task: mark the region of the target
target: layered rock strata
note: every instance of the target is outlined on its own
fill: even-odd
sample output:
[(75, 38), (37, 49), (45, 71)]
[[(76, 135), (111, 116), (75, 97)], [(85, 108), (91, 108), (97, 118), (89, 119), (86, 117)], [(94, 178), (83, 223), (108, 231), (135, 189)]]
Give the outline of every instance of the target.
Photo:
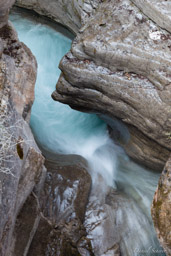
[(95, 13), (90, 17), (85, 26), (82, 27), (72, 45), (71, 51), (61, 60), (60, 67), (62, 73), (57, 85), (56, 90), (53, 94), (54, 99), (70, 105), (72, 107), (84, 111), (92, 111), (106, 115), (113, 119), (117, 118), (126, 125), (130, 133), (130, 138), (124, 143), (126, 151), (131, 157), (148, 166), (156, 169), (161, 170), (169, 156), (171, 148), (170, 138), (171, 116), (171, 80), (170, 57), (171, 35), (167, 31), (163, 30), (146, 16), (141, 13), (129, 0), (124, 0), (113, 3), (106, 1), (100, 4)]
[(146, 15), (152, 20), (157, 23), (160, 27), (170, 32), (171, 32), (171, 2), (166, 0), (132, 0), (133, 3)]

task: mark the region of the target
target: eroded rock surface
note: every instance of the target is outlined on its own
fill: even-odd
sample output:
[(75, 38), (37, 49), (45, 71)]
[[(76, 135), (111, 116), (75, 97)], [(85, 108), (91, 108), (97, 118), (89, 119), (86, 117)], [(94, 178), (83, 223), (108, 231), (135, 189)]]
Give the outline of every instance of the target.
[(9, 120), (9, 115), (4, 121), (3, 126), (1, 126), (1, 149), (3, 152), (1, 150), (0, 177), (0, 254), (3, 256), (10, 255), (12, 249), (14, 245), (15, 239), (14, 228), (16, 224), (16, 218), (27, 198), (35, 187), (43, 177), (45, 170), (43, 166), (44, 159), (40, 151), (34, 141), (33, 136), (28, 125), (15, 111), (15, 109), (10, 108), (10, 112), (13, 112), (11, 117)]
[[(112, 118), (117, 118), (127, 125), (130, 132), (130, 138), (125, 147), (129, 155), (135, 159), (150, 167), (161, 170), (169, 155), (171, 148), (170, 138), (171, 116), (171, 67), (170, 55), (171, 36), (167, 31), (163, 30), (144, 15), (128, 0), (114, 1), (112, 4), (110, 0), (100, 4), (96, 11), (82, 28), (73, 42), (71, 52), (66, 55), (61, 61), (60, 66), (62, 73), (57, 85), (56, 90), (53, 94), (53, 98), (57, 100), (70, 105), (71, 107), (85, 111), (92, 111), (110, 116)], [(142, 136), (144, 139), (139, 142), (137, 138)], [(156, 153), (154, 153), (154, 144), (155, 148)]]
[(87, 20), (94, 9), (96, 9), (100, 1), (98, 0), (88, 0), (84, 1), (80, 0), (69, 0), (65, 1), (61, 0), (51, 0), (50, 2), (47, 0), (17, 0), (16, 2), (16, 6), (27, 8), (33, 10), (42, 15), (49, 17), (55, 21), (60, 23), (66, 26), (75, 33), (77, 33), (83, 23)]
[(165, 248), (167, 255), (171, 255), (171, 157), (170, 157), (164, 168), (161, 176), (159, 182), (158, 187), (153, 200), (152, 209), (152, 215), (154, 223), (159, 239), (163, 247)]
[[(100, 175), (98, 175), (90, 193), (89, 202), (87, 206), (84, 225), (87, 232), (87, 238), (90, 239), (93, 251), (96, 256), (117, 256), (122, 255), (127, 256), (138, 255), (143, 251), (151, 250), (154, 247), (156, 251), (161, 250), (161, 256), (164, 250), (160, 247), (154, 234), (153, 228), (151, 224), (151, 219), (149, 210), (147, 214), (145, 207), (146, 208), (140, 195), (135, 190), (133, 193), (134, 187), (129, 186), (129, 184), (119, 185), (120, 189), (115, 189), (108, 186)], [(130, 188), (132, 191), (128, 197), (123, 189), (127, 190), (127, 195)]]
[(96, 181), (93, 185), (90, 195), (89, 200), (86, 211), (84, 225), (86, 229), (87, 233), (87, 239), (90, 239), (92, 248), (94, 255), (99, 256), (109, 256), (111, 255), (120, 256), (120, 242), (121, 236), (120, 238), (121, 233), (117, 231), (117, 213), (118, 207), (117, 202), (117, 198), (121, 200), (123, 199), (121, 195), (118, 196), (117, 192), (114, 189), (107, 186), (103, 178), (97, 174)]
[(0, 32), (0, 36), (2, 40), (2, 46), (3, 52), (2, 59), (2, 63), (5, 74), (6, 86), (10, 92), (11, 99), (18, 113), (25, 119), (29, 121), (30, 117), (30, 113), (34, 98), (34, 85), (36, 80), (36, 76), (37, 64), (35, 59), (28, 47), (24, 44), (18, 41), (17, 35), (11, 23), (10, 22), (2, 28)]
[(5, 14), (3, 22), (1, 18), (0, 39), (0, 135), (0, 218), (0, 255), (5, 256), (13, 255), (13, 249), (15, 246), (15, 241), (17, 238), (16, 227), (16, 219), (25, 202), (35, 187), (37, 191), (41, 190), (43, 182), (43, 178), (46, 172), (44, 165), (44, 159), (34, 140), (32, 133), (26, 120), (29, 121), (31, 105), (32, 105), (34, 97), (34, 88), (36, 76), (36, 67), (37, 67), (35, 59), (28, 48), (23, 44), (19, 42), (15, 31), (11, 24), (6, 22), (10, 6), (12, 5), (13, 1), (1, 1), (3, 5), (0, 8), (0, 12)]
[(166, 0), (132, 0), (133, 3), (146, 15), (155, 22), (162, 28), (166, 29), (167, 31), (171, 32), (171, 2)]
[(83, 225), (84, 217), (90, 189), (91, 185), (91, 179), (86, 169), (85, 160), (81, 157), (74, 155), (67, 156), (56, 156), (56, 160), (55, 158), (46, 161), (47, 173), (44, 189), (42, 196), (41, 208), (43, 219), (41, 216), (41, 221), (30, 248), (28, 255), (32, 256), (57, 255), (63, 256), (78, 255), (93, 255), (91, 250), (90, 241), (85, 239), (86, 231)]
[[(54, 98), (62, 102), (69, 104), (73, 107), (81, 110), (98, 112), (109, 116), (113, 119), (118, 118), (126, 124), (131, 136), (125, 147), (128, 153), (135, 159), (151, 167), (161, 170), (171, 148), (170, 143), (170, 51), (171, 45), (170, 34), (164, 30), (160, 29), (160, 26), (170, 31), (168, 15), (163, 18), (160, 11), (160, 21), (155, 14), (159, 11), (158, 5), (163, 8), (164, 1), (157, 1), (157, 6), (153, 7), (152, 16), (146, 11), (142, 1), (132, 1), (142, 8), (147, 15), (158, 23), (159, 27), (139, 11), (130, 1), (125, 0), (112, 2), (106, 1), (98, 7), (98, 1), (87, 1), (87, 3), (72, 1), (60, 7), (56, 1), (49, 3), (41, 1), (41, 6), (38, 1), (18, 1), (18, 5), (32, 9), (57, 21), (69, 27), (72, 31), (77, 32), (81, 25), (85, 23), (73, 45), (72, 50), (62, 61), (60, 65), (63, 73), (58, 84), (57, 91), (53, 94)], [(26, 160), (25, 155), (28, 151), (26, 144), (23, 140), (23, 131), (17, 130), (16, 137), (21, 133), (22, 137), (13, 153), (20, 163), (24, 160), (28, 167), (33, 158), (33, 168), (35, 172), (31, 174), (29, 167), (27, 171), (31, 176), (25, 176), (30, 180), (27, 184), (24, 174), (18, 183), (14, 180), (5, 179), (4, 183), (0, 183), (1, 203), (4, 199), (3, 194), (4, 184), (11, 184), (20, 192), (14, 198), (17, 202), (16, 206), (8, 204), (13, 195), (11, 190), (8, 198), (6, 216), (1, 221), (3, 230), (2, 234), (1, 254), (4, 255), (11, 246), (9, 246), (16, 215), (20, 212), (17, 219), (19, 226), (19, 230), (15, 225), (15, 234), (16, 243), (13, 247), (15, 255), (23, 254), (38, 255), (52, 255), (53, 251), (60, 251), (60, 255), (81, 254), (93, 255), (93, 250), (100, 255), (118, 255), (127, 247), (118, 235), (117, 238), (115, 227), (109, 224), (115, 219), (123, 225), (116, 216), (121, 197), (111, 192), (99, 202), (92, 197), (89, 203), (86, 217), (85, 228), (79, 215), (75, 209), (75, 215), (70, 214), (73, 197), (62, 219), (60, 213), (60, 207), (53, 208), (53, 203), (56, 199), (56, 191), (61, 180), (52, 178), (55, 173), (47, 180), (46, 189), (53, 187), (52, 192), (46, 194), (44, 203), (48, 206), (45, 211), (40, 208), (39, 201), (39, 192), (42, 188), (44, 173), (42, 167), (43, 160), (39, 151), (35, 153), (35, 144), (31, 155)], [(5, 43), (0, 43), (0, 54), (10, 60), (14, 59), (15, 63), (12, 67), (17, 74), (16, 83), (25, 82), (34, 80), (34, 73), (29, 67), (25, 74), (25, 78), (29, 72), (29, 75), (25, 81), (22, 76), (23, 67), (19, 68), (21, 60), (14, 42), (3, 39)], [(161, 240), (169, 255), (171, 249), (167, 246), (170, 242), (168, 234), (169, 226), (169, 218), (164, 219), (169, 212), (169, 201), (166, 195), (170, 195), (168, 179), (164, 175), (160, 184), (166, 184), (165, 190), (166, 192), (165, 199), (167, 203), (162, 203), (161, 225), (156, 224)], [(23, 117), (29, 119), (29, 113), (31, 94), (28, 99), (18, 94), (16, 90), (5, 87), (13, 94), (12, 101)], [(88, 241), (85, 245), (83, 241), (88, 231), (91, 236), (98, 225), (106, 233), (106, 223), (110, 228), (109, 240), (105, 242), (103, 253), (98, 243), (98, 236), (93, 236), (94, 248)], [(17, 246), (24, 231), (27, 230), (27, 235), (24, 240), (23, 246)], [(59, 194), (64, 203), (65, 192), (62, 188)], [(30, 209), (33, 209), (34, 216), (29, 217), (30, 225), (25, 221), (31, 213)], [(89, 222), (87, 215), (95, 216), (95, 221)], [(4, 87), (6, 76), (2, 75), (1, 87)], [(65, 179), (65, 184), (74, 188), (75, 181), (71, 184)], [(5, 74), (5, 66), (3, 61), (1, 74)], [(12, 72), (7, 80), (14, 82)], [(37, 155), (40, 161), (38, 165), (34, 166)], [(24, 45), (20, 45), (26, 54), (28, 50)], [(157, 192), (157, 198), (155, 202), (160, 202), (159, 192)], [(60, 9), (63, 17), (56, 16)], [(19, 98), (22, 102), (20, 106), (16, 104)], [(26, 184), (25, 194), (20, 197)], [(116, 215), (110, 218), (110, 213), (114, 214), (113, 208)], [(35, 66), (33, 57), (31, 57), (32, 65)], [(101, 213), (103, 218), (97, 222)], [(2, 101), (5, 106), (7, 97)], [(27, 173), (23, 164), (23, 173)], [(104, 235), (99, 240), (103, 243)], [(125, 206), (126, 199), (121, 200)], [(123, 213), (126, 217), (127, 207)], [(41, 210), (41, 215), (35, 214)], [(150, 4), (149, 0), (143, 3)], [(114, 238), (117, 243), (112, 243)], [(81, 209), (85, 210), (85, 204)], [(12, 44), (14, 49), (9, 48)], [(39, 240), (41, 243), (37, 248)], [(22, 207), (26, 200), (25, 207)], [(34, 187), (34, 192), (30, 194)], [(156, 209), (153, 214), (157, 214)], [(86, 8), (85, 12), (81, 11)]]

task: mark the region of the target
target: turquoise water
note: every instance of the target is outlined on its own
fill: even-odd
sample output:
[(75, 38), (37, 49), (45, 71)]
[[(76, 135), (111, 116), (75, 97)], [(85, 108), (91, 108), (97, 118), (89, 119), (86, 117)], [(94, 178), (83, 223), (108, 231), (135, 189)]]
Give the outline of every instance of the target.
[[(59, 153), (68, 154), (78, 154), (83, 156), (88, 159), (93, 168), (97, 169), (97, 166), (94, 166), (94, 161), (98, 156), (99, 149), (104, 150), (108, 145), (112, 146), (106, 127), (106, 124), (95, 115), (83, 113), (73, 110), (68, 106), (52, 100), (51, 95), (55, 88), (56, 82), (60, 74), (60, 70), (58, 69), (58, 65), (61, 59), (71, 46), (71, 39), (70, 39), (48, 26), (34, 21), (32, 20), (24, 19), (18, 14), (11, 15), (11, 19), (17, 30), (19, 38), (22, 41), (31, 49), (37, 60), (38, 64), (38, 69), (37, 80), (35, 90), (35, 100), (32, 109), (30, 125), (37, 141), (44, 149)], [(108, 161), (109, 156), (104, 155), (98, 161), (99, 166), (98, 170), (105, 178), (110, 185), (113, 185), (114, 177), (114, 172), (113, 171), (115, 163), (112, 161)], [(104, 168), (107, 174), (104, 175)]]
[[(82, 144), (85, 139), (89, 139), (95, 132), (101, 134), (106, 130), (106, 125), (94, 115), (85, 114), (77, 111), (71, 110), (69, 106), (53, 101), (51, 97), (51, 94), (55, 89), (56, 82), (60, 74), (60, 70), (58, 69), (58, 65), (61, 59), (71, 46), (71, 40), (60, 33), (49, 27), (41, 24), (36, 24), (30, 20), (21, 20), (20, 15), (11, 18), (17, 29), (20, 40), (24, 42), (32, 51), (36, 57), (38, 64), (38, 72), (35, 90), (35, 101), (32, 109), (31, 122), (31, 126), (38, 140), (46, 147), (54, 151), (59, 151), (68, 153), (71, 151), (78, 151), (74, 148), (77, 145), (73, 145), (73, 149), (69, 149), (68, 146), (71, 142), (75, 144), (76, 139), (79, 138), (78, 144)], [(40, 125), (41, 127), (41, 133), (40, 130)]]
[[(51, 95), (55, 88), (56, 82), (60, 74), (58, 67), (59, 62), (64, 55), (71, 48), (71, 39), (47, 25), (38, 22), (33, 19), (24, 18), (19, 14), (11, 14), (11, 20), (18, 31), (19, 39), (25, 43), (32, 51), (36, 57), (38, 64), (38, 73), (35, 91), (35, 101), (32, 108), (31, 119), (31, 127), (35, 137), (42, 148), (58, 153), (67, 154), (80, 154), (88, 160), (92, 173), (92, 180), (96, 179), (96, 174), (100, 173), (108, 185), (115, 187), (129, 197), (134, 207), (127, 207), (125, 212), (121, 211), (121, 216), (124, 216), (126, 222), (130, 233), (127, 237), (127, 240), (122, 248), (124, 256), (156, 255), (147, 250), (151, 247), (158, 248), (158, 245), (152, 224), (150, 213), (150, 207), (154, 192), (158, 183), (159, 174), (151, 172), (139, 166), (130, 160), (119, 147), (114, 144), (109, 137), (106, 124), (95, 115), (83, 113), (73, 110), (69, 106), (53, 101)], [(146, 254), (140, 254), (141, 248), (145, 248)], [(138, 248), (139, 252), (135, 252), (135, 248)]]

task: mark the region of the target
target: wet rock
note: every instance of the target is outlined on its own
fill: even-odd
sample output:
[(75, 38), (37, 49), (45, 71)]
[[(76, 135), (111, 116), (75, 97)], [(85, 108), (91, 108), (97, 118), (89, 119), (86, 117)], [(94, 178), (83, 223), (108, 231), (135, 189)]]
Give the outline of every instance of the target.
[(46, 0), (17, 0), (15, 4), (17, 6), (33, 10), (42, 15), (49, 17), (55, 21), (56, 21), (66, 26), (75, 33), (77, 33), (81, 26), (81, 24), (85, 23), (94, 9), (96, 9), (100, 1), (96, 0), (92, 0), (94, 1), (88, 0), (84, 1), (78, 0), (72, 0), (66, 1), (58, 0), (51, 0), (50, 3)]
[(171, 157), (170, 157), (166, 164), (164, 168), (158, 184), (158, 188), (157, 189), (153, 200), (151, 212), (154, 223), (155, 228), (157, 232), (158, 237), (161, 243), (167, 254), (167, 255), (171, 255)]
[(74, 155), (64, 156), (55, 156), (51, 154), (51, 159), (46, 160), (47, 174), (41, 201), (41, 209), (43, 217), (40, 222), (36, 233), (30, 248), (28, 255), (59, 255), (63, 256), (76, 255), (93, 255), (91, 251), (90, 243), (88, 239), (85, 239), (86, 231), (83, 225), (84, 217), (90, 189), (91, 185), (91, 179), (86, 169), (85, 161), (82, 157)]
[[(118, 120), (126, 125), (130, 133), (130, 140), (126, 143), (125, 148), (127, 152), (131, 157), (148, 166), (155, 169), (161, 170), (170, 153), (171, 145), (169, 136), (171, 124), (170, 119), (171, 108), (170, 101), (171, 94), (170, 83), (170, 77), (171, 73), (170, 66), (170, 50), (171, 40), (170, 33), (162, 29), (144, 15), (128, 0), (124, 0), (113, 3), (110, 1), (105, 1), (99, 5), (95, 12), (81, 29), (72, 45), (71, 52), (66, 55), (62, 60), (60, 64), (60, 68), (62, 72), (55, 91), (53, 94), (53, 98), (81, 111), (94, 112), (109, 116), (112, 120), (118, 118)], [(155, 144), (155, 152), (153, 152)]]
[(149, 250), (153, 255), (152, 250), (159, 251), (164, 255), (163, 249), (159, 246), (152, 224), (149, 207), (148, 210), (146, 203), (144, 204), (142, 197), (147, 198), (127, 183), (121, 184), (118, 179), (117, 184), (117, 189), (109, 187), (101, 176), (97, 176), (95, 182), (92, 187), (86, 211), (84, 225), (87, 232), (87, 238), (90, 239), (93, 252), (96, 256), (126, 255), (127, 256), (138, 255)]
[[(113, 255), (120, 256), (120, 250), (119, 246), (120, 240), (120, 232), (117, 232), (116, 219), (116, 212), (118, 207), (115, 204), (115, 207), (112, 206), (113, 199), (116, 203), (117, 193), (114, 189), (107, 186), (103, 178), (98, 174), (96, 181), (93, 185), (90, 195), (89, 200), (86, 211), (84, 225), (86, 229), (87, 233), (87, 239), (90, 239), (92, 248), (94, 255), (99, 256), (108, 256)], [(109, 198), (112, 194), (115, 195), (112, 200)]]

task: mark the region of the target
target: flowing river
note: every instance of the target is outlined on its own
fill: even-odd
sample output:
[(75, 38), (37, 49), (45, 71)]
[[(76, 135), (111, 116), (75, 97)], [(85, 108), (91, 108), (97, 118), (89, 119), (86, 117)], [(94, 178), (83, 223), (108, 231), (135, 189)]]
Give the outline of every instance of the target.
[[(112, 187), (123, 194), (128, 199), (118, 213), (118, 220), (124, 228), (122, 231), (122, 242), (121, 251), (123, 256), (132, 256), (149, 255), (158, 256), (165, 255), (159, 246), (154, 230), (150, 213), (150, 208), (152, 200), (159, 178), (159, 174), (146, 169), (136, 164), (129, 159), (121, 148), (113, 143), (109, 136), (106, 124), (100, 119), (96, 115), (83, 113), (73, 110), (69, 106), (53, 101), (50, 94), (55, 90), (56, 82), (60, 74), (58, 67), (59, 62), (66, 52), (71, 48), (72, 36), (65, 28), (51, 26), (47, 22), (43, 22), (29, 14), (22, 14), (20, 11), (11, 13), (10, 19), (13, 23), (19, 35), (19, 39), (25, 43), (32, 51), (36, 57), (38, 64), (38, 74), (35, 92), (35, 101), (32, 110), (30, 126), (39, 145), (47, 151), (65, 154), (79, 154), (88, 160), (92, 175), (93, 184), (96, 184), (98, 175), (102, 177), (106, 186)], [(98, 239), (94, 238), (94, 243), (98, 243)], [(88, 223), (92, 220), (85, 219)], [(94, 236), (93, 232), (90, 236)], [(114, 254), (106, 254), (111, 256)]]

